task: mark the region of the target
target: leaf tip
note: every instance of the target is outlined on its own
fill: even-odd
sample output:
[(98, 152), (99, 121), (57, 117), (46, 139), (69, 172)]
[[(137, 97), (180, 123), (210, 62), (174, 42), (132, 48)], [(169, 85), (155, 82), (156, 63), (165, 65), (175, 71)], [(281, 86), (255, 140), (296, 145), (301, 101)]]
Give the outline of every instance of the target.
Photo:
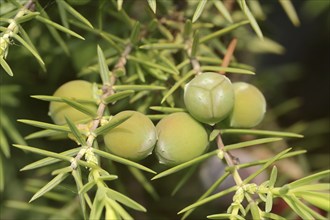
[(153, 174), (157, 174), (158, 173), (153, 170), (149, 169), (147, 171)]
[(177, 213), (179, 215), (185, 212), (187, 210), (183, 209)]
[(152, 178), (151, 179), (152, 181), (160, 178), (159, 175), (157, 175)]
[(27, 120), (25, 119), (17, 119), (17, 122), (24, 123), (26, 123)]
[(156, 5), (156, 0), (148, 0), (148, 3), (150, 7), (154, 14), (156, 14), (157, 4)]
[(28, 170), (26, 166), (25, 166), (18, 171), (24, 171)]
[(161, 104), (162, 104), (166, 101), (167, 97), (165, 97), (161, 100)]
[(35, 199), (36, 198), (31, 198), (28, 203), (30, 203), (34, 201)]

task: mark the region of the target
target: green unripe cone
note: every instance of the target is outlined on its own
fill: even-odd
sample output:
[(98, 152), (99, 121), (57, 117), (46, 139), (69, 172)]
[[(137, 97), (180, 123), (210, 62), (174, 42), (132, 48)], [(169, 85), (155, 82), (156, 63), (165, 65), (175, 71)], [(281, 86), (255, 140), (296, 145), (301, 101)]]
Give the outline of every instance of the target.
[(183, 112), (177, 112), (169, 115), (160, 120), (156, 127), (158, 135), (158, 141), (156, 147), (156, 154), (160, 162), (161, 163), (172, 166), (188, 161), (197, 157), (201, 155), (206, 149), (208, 145), (208, 135), (206, 131), (202, 125), (192, 117), (188, 114)]
[(185, 88), (184, 93), (184, 102), (187, 109), (191, 115), (199, 121), (205, 123), (210, 124), (214, 124), (219, 122), (229, 115), (233, 107), (234, 103), (234, 93), (231, 82), (227, 77), (217, 73), (207, 72), (197, 76), (188, 83)]
[[(76, 99), (93, 99), (93, 87), (91, 83), (87, 81), (81, 80), (73, 80), (75, 81), (70, 81), (64, 84), (57, 89), (53, 95), (53, 96), (69, 98)], [(62, 102), (51, 102), (49, 109), (49, 114), (54, 122), (56, 124), (61, 125), (66, 124), (65, 116), (69, 118), (74, 122), (90, 118), (91, 117)], [(88, 108), (96, 112), (98, 108), (93, 104), (83, 104)]]
[(157, 134), (156, 129), (154, 125), (148, 117), (141, 113), (134, 111), (124, 111), (119, 113), (115, 117), (123, 117), (131, 115), (128, 119), (118, 126), (113, 129), (111, 129), (108, 133), (104, 135), (104, 140), (106, 148), (112, 153), (118, 156), (132, 160), (136, 160), (135, 161), (143, 159), (152, 153), (155, 144), (157, 140)]
[(253, 127), (257, 125), (261, 122), (264, 117), (266, 110), (266, 101), (262, 93), (254, 86), (250, 84), (243, 82), (233, 83), (235, 94), (235, 102), (233, 110), (230, 116), (230, 126), (232, 127), (249, 128)]

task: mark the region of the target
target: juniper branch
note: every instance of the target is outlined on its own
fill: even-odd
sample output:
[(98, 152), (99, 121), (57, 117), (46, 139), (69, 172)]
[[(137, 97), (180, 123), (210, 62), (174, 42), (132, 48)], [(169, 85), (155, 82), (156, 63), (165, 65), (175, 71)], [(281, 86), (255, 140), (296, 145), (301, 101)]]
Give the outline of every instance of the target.
[[(232, 167), (231, 172), (231, 173), (236, 184), (236, 185), (240, 187), (233, 198), (232, 208), (230, 212), (231, 212), (231, 219), (236, 219), (235, 215), (236, 216), (237, 216), (239, 211), (239, 207), (244, 198), (245, 197), (250, 205), (251, 205), (255, 202), (253, 198), (247, 193), (244, 193), (245, 189), (244, 188), (248, 185), (243, 183), (243, 181), (238, 171), (238, 169), (236, 165), (238, 164), (238, 160), (232, 155), (227, 151), (225, 151), (224, 145), (220, 132), (217, 137), (216, 140), (217, 145), (221, 153), (223, 153), (223, 157), (229, 167)], [(226, 68), (229, 64), (234, 52), (237, 43), (237, 39), (233, 38), (229, 44), (222, 63), (221, 66)], [(218, 73), (221, 74), (225, 74), (225, 70)], [(257, 207), (259, 212), (260, 211), (260, 207)]]
[[(77, 167), (77, 161), (81, 159), (86, 153), (92, 149), (92, 146), (96, 136), (94, 132), (98, 127), (104, 114), (107, 105), (103, 102), (100, 102), (100, 103), (97, 110), (97, 116), (93, 121), (91, 128), (90, 127), (88, 138), (87, 136), (86, 146), (81, 149), (71, 163), (71, 167), (74, 169), (78, 168)], [(102, 87), (102, 93), (101, 100), (105, 99), (109, 96), (114, 94), (116, 92), (113, 88), (114, 85), (116, 80), (116, 77), (113, 73), (111, 76), (110, 82), (109, 84), (105, 83)], [(132, 45), (128, 44), (125, 48), (119, 59), (116, 64), (113, 70), (124, 67), (127, 61), (127, 57), (131, 51), (132, 49)]]
[(29, 11), (33, 11), (35, 5), (33, 0), (29, 0), (18, 12), (15, 16), (11, 21), (6, 29), (6, 30), (3, 35), (3, 36), (0, 37), (0, 57), (5, 59), (7, 55), (8, 48), (10, 44), (10, 38), (14, 35), (18, 33), (19, 27), (16, 21), (19, 18), (23, 16), (29, 12)]
[(224, 153), (224, 158), (228, 166), (229, 166), (233, 167), (232, 174), (236, 184), (239, 186), (241, 186), (243, 181), (238, 172), (236, 167), (234, 166), (238, 163), (237, 162), (232, 155), (224, 150), (224, 146), (221, 135), (219, 134), (217, 137), (216, 142), (218, 147), (220, 151)]

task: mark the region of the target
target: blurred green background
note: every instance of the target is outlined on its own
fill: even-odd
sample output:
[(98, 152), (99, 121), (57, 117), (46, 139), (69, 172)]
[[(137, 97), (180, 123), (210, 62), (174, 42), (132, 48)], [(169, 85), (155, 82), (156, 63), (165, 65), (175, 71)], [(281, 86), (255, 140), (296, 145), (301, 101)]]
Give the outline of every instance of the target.
[[(274, 54), (240, 50), (236, 53), (238, 61), (255, 66), (257, 75), (253, 78), (246, 78), (247, 81), (251, 81), (263, 91), (268, 103), (268, 114), (263, 126), (274, 128), (274, 130), (283, 130), (300, 133), (306, 135), (304, 139), (290, 141), (289, 145), (295, 146), (299, 149), (307, 149), (309, 154), (298, 158), (299, 163), (306, 174), (313, 171), (330, 168), (330, 150), (329, 146), (330, 122), (330, 18), (330, 5), (328, 0), (311, 0), (305, 1), (293, 0), (302, 25), (294, 28), (281, 8), (275, 1), (267, 1), (264, 6), (268, 18), (259, 22), (264, 35), (282, 45), (284, 50), (284, 54)], [(1, 68), (0, 73), (0, 92), (1, 114), (5, 114), (23, 136), (39, 130), (15, 121), (19, 119), (31, 119), (40, 121), (51, 122), (48, 112), (48, 103), (30, 98), (31, 95), (50, 95), (63, 83), (76, 78), (81, 67), (96, 57), (96, 44), (105, 44), (98, 36), (77, 29), (77, 32), (86, 34), (86, 41), (81, 41), (64, 36), (71, 52), (70, 56), (65, 55), (49, 35), (45, 27), (35, 22), (29, 22), (23, 26), (33, 40), (41, 55), (46, 61), (47, 73), (43, 72), (34, 58), (16, 41), (10, 47), (7, 60), (15, 73), (15, 77), (9, 77)], [(0, 219), (45, 219), (49, 214), (40, 212), (40, 206), (47, 206), (53, 208), (60, 208), (60, 212), (70, 213), (78, 203), (74, 199), (71, 205), (63, 207), (63, 203), (59, 200), (41, 199), (33, 202), (30, 210), (19, 209), (19, 204), (6, 202), (10, 200), (26, 202), (30, 199), (36, 189), (30, 186), (37, 186), (49, 178), (48, 170), (44, 169), (22, 172), (18, 171), (25, 165), (41, 157), (11, 147), (11, 158), (5, 158), (1, 154), (5, 176), (5, 190), (1, 192), (0, 211)], [(177, 219), (176, 212), (194, 201), (204, 191), (200, 190), (202, 185), (197, 171), (185, 188), (174, 197), (169, 196), (180, 175), (174, 175), (155, 182), (155, 186), (162, 199), (155, 201), (141, 189), (141, 187), (127, 172), (126, 168), (118, 165), (119, 175), (129, 194), (148, 208), (148, 214), (134, 213), (137, 219)], [(29, 145), (52, 150), (59, 152), (75, 146), (73, 142), (60, 140), (52, 141), (45, 139), (27, 141)], [(104, 24), (112, 33), (122, 37), (127, 36), (119, 22), (117, 24), (114, 16), (108, 15), (108, 23)], [(124, 5), (130, 16), (138, 18), (143, 17), (139, 10), (146, 6), (146, 1), (140, 0), (131, 5)], [(75, 8), (92, 21), (98, 6), (91, 2), (86, 5), (76, 5)], [(56, 6), (53, 1), (40, 1), (48, 13), (59, 22)], [(204, 218), (205, 214), (213, 213), (215, 206), (210, 205), (197, 210), (193, 218), (198, 219)], [(72, 194), (72, 199), (77, 194), (69, 181), (58, 190), (66, 194)], [(18, 101), (17, 106), (5, 106), (3, 102), (11, 96)], [(10, 94), (4, 91), (4, 86), (15, 85), (19, 86), (19, 90)], [(155, 159), (151, 157), (142, 162), (158, 169)], [(240, 47), (249, 47), (240, 40), (239, 31), (236, 33)], [(167, 13), (160, 7), (160, 14)], [(8, 142), (13, 143), (9, 135)], [(42, 181), (37, 183), (36, 178)]]

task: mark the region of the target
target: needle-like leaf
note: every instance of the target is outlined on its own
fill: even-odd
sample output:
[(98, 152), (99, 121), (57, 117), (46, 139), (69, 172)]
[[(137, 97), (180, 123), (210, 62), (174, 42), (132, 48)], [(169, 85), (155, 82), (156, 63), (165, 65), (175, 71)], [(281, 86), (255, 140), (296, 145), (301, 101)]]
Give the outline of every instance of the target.
[(229, 188), (206, 198), (196, 202), (186, 207), (177, 213), (180, 214), (186, 212), (192, 209), (202, 205), (206, 203), (210, 202), (234, 191), (237, 190), (238, 186), (233, 186)]
[(255, 220), (261, 220), (261, 218), (259, 208), (257, 204), (255, 204), (257, 203), (253, 201), (249, 203), (250, 207), (250, 211), (252, 215), (252, 218)]
[[(202, 200), (206, 198), (216, 190), (221, 183), (223, 183), (224, 179), (225, 181), (226, 179), (230, 174), (229, 172), (225, 172), (224, 174), (217, 179), (218, 180), (214, 182), (208, 189), (197, 201), (197, 202)], [(186, 219), (194, 210), (195, 209), (191, 209), (185, 213), (182, 218), (182, 220)]]
[(10, 149), (8, 141), (3, 131), (3, 129), (4, 128), (0, 127), (0, 147), (1, 151), (4, 155), (5, 157), (9, 158), (10, 156)]
[(31, 11), (27, 12), (24, 16), (22, 16), (16, 19), (15, 20), (16, 23), (19, 24), (23, 23), (30, 20), (34, 18), (41, 13), (37, 12), (29, 12)]
[(3, 160), (1, 154), (0, 156), (0, 192), (2, 193), (4, 189), (5, 181), (4, 166), (3, 162), (1, 161)]
[(293, 182), (292, 181), (289, 185), (291, 189), (292, 188), (298, 187), (304, 185), (306, 185), (312, 182), (326, 177), (329, 176), (330, 172), (330, 170), (326, 170), (319, 172), (302, 178)]
[(63, 181), (69, 174), (70, 173), (61, 173), (59, 174), (43, 187), (36, 193), (34, 195), (30, 200), (29, 202), (31, 202), (42, 196), (47, 192), (51, 190)]
[(36, 19), (37, 20), (47, 25), (49, 25), (63, 32), (78, 38), (82, 40), (85, 40), (85, 38), (84, 38), (80, 35), (74, 32), (69, 29), (65, 28), (65, 27), (58, 24), (42, 16), (39, 15), (35, 17)]
[(273, 163), (284, 155), (292, 149), (290, 148), (287, 149), (281, 152), (275, 156), (271, 159), (266, 162), (268, 163), (266, 163), (259, 169), (253, 173), (245, 179), (244, 179), (243, 183), (246, 184), (248, 183), (257, 176), (261, 173), (266, 169)]
[(237, 23), (235, 23), (229, 26), (212, 33), (205, 36), (200, 39), (200, 43), (205, 43), (205, 42), (215, 38), (217, 38), (225, 34), (229, 33), (229, 32), (238, 28), (249, 23), (249, 21), (245, 20)]
[[(47, 157), (40, 160), (39, 160), (27, 165), (20, 169), (20, 171), (24, 171), (38, 168), (53, 164), (57, 162), (59, 162), (62, 160), (52, 157)], [(80, 148), (74, 148), (76, 149), (71, 149), (67, 151), (65, 151), (59, 154), (62, 155), (72, 157), (74, 156), (79, 152)]]
[(131, 208), (139, 211), (146, 212), (146, 209), (141, 205), (123, 194), (109, 188), (108, 189), (107, 187), (106, 192), (109, 196), (111, 198)]
[(254, 135), (280, 137), (288, 137), (297, 138), (301, 138), (304, 136), (299, 134), (289, 132), (271, 131), (263, 130), (245, 129), (222, 129), (221, 132), (221, 134), (247, 134)]
[(186, 111), (185, 109), (181, 108), (168, 107), (160, 106), (150, 106), (152, 107), (148, 107), (152, 110), (159, 111), (165, 113), (169, 113), (182, 112)]
[(92, 109), (89, 108), (85, 105), (81, 104), (78, 102), (68, 98), (62, 97), (62, 100), (67, 104), (79, 111), (94, 118), (97, 117), (97, 113)]
[(123, 0), (117, 0), (117, 9), (119, 12), (122, 8), (123, 2)]
[(196, 56), (199, 44), (199, 32), (200, 31), (196, 30), (193, 37), (193, 41), (191, 51), (190, 57), (194, 58)]
[(167, 88), (163, 86), (149, 85), (115, 85), (114, 84), (113, 89), (117, 91), (128, 90), (140, 91), (147, 90), (164, 90)]
[(36, 121), (32, 120), (20, 119), (16, 121), (30, 125), (41, 128), (46, 129), (58, 131), (63, 132), (70, 132), (70, 128), (69, 130), (68, 126), (58, 125), (56, 125), (48, 123)]
[(93, 152), (98, 155), (105, 158), (109, 159), (113, 161), (115, 161), (119, 163), (124, 164), (128, 166), (131, 166), (141, 170), (155, 174), (156, 172), (144, 166), (134, 162), (120, 157), (97, 149), (93, 149)]
[(116, 200), (111, 199), (108, 197), (107, 196), (106, 203), (110, 205), (114, 211), (115, 210), (117, 211), (114, 213), (116, 216), (115, 220), (116, 219), (120, 219), (121, 216), (122, 219), (129, 220), (134, 220), (132, 216), (118, 203), (117, 202)]
[[(244, 168), (254, 166), (256, 166), (267, 163), (267, 161), (270, 159), (266, 159), (265, 160), (261, 160), (245, 163), (239, 164), (236, 166), (239, 170), (239, 168)], [(278, 160), (284, 159), (286, 158), (293, 157), (299, 155), (304, 154), (308, 151), (304, 150), (300, 150), (300, 151), (291, 152), (284, 155), (277, 159)]]
[(274, 187), (275, 184), (277, 179), (277, 170), (276, 166), (274, 166), (271, 173), (270, 177), (269, 184), (270, 187)]
[(187, 172), (181, 177), (179, 181), (176, 185), (171, 194), (171, 196), (174, 196), (184, 185), (195, 172), (197, 167), (197, 165), (192, 165), (194, 166), (191, 166)]
[(297, 13), (291, 1), (292, 0), (288, 0), (282, 1), (284, 0), (279, 0), (279, 2), (289, 18), (293, 25), (298, 26), (300, 25), (300, 21), (298, 17)]
[[(18, 144), (20, 144), (25, 145), (26, 143), (19, 132), (18, 131), (15, 127), (14, 125), (15, 124), (10, 121), (9, 117), (6, 116), (2, 110), (0, 114), (0, 119), (1, 123), (0, 127), (2, 127), (7, 134), (10, 139), (14, 142)], [(3, 101), (3, 98), (1, 98), (1, 101)], [(3, 92), (3, 91), (4, 90), (0, 91)]]
[(175, 71), (174, 71), (171, 69), (155, 63), (153, 62), (147, 61), (137, 57), (135, 57), (131, 55), (129, 55), (128, 58), (128, 60), (130, 60), (134, 62), (141, 63), (139, 64), (143, 65), (157, 69), (162, 70), (162, 71), (176, 75), (179, 73)]
[(101, 219), (102, 212), (104, 208), (105, 204), (105, 197), (106, 199), (104, 188), (98, 188), (98, 189), (94, 198), (94, 200), (91, 209), (89, 219)]
[(156, 0), (147, 0), (149, 6), (156, 15), (156, 9), (157, 5)]
[[(78, 194), (81, 208), (83, 213), (84, 219), (85, 220), (87, 220), (87, 214), (86, 201), (91, 208), (92, 205), (89, 197), (86, 193), (84, 194)], [(79, 192), (83, 186), (83, 180), (82, 182), (81, 172), (79, 168), (72, 171), (72, 176), (73, 176), (76, 183), (77, 189)]]
[(102, 81), (104, 85), (109, 85), (110, 83), (110, 81), (109, 72), (110, 74), (104, 54), (100, 46), (98, 44), (97, 49), (98, 59), (100, 74)]
[(261, 138), (263, 139), (259, 139), (248, 141), (243, 142), (235, 144), (228, 145), (224, 147), (224, 150), (227, 151), (235, 149), (237, 149), (252, 146), (262, 144), (274, 142), (282, 140), (282, 138)]
[(88, 192), (96, 183), (94, 180), (91, 181), (82, 186), (78, 193), (79, 194), (83, 194)]
[(237, 216), (233, 216), (232, 214), (222, 213), (224, 214), (216, 214), (208, 215), (207, 218), (210, 219), (228, 219), (233, 218), (238, 219)]
[(0, 58), (0, 63), (2, 67), (9, 76), (13, 76), (13, 73), (10, 67), (3, 57), (1, 55)]
[(261, 215), (261, 216), (266, 218), (267, 219), (282, 220), (286, 220), (286, 218), (283, 218), (283, 217), (273, 213), (269, 213), (263, 212)]
[(150, 182), (144, 175), (140, 170), (133, 167), (128, 167), (130, 172), (132, 173), (132, 174), (138, 181), (149, 194), (156, 200), (160, 199), (159, 198), (159, 196), (153, 185)]
[[(50, 25), (46, 25), (46, 26), (50, 33), (52, 35), (56, 42), (57, 42), (67, 55), (69, 54), (69, 50), (67, 45), (65, 41), (63, 40), (61, 36), (58, 32), (57, 29)], [(48, 19), (49, 21), (49, 17), (48, 15), (42, 6), (37, 2), (36, 3), (37, 9), (40, 13), (40, 15)]]
[(126, 115), (121, 117), (117, 116), (113, 117), (108, 123), (102, 126), (97, 128), (94, 132), (96, 135), (100, 135), (104, 134), (108, 131), (116, 127), (122, 123), (124, 122), (132, 116), (130, 115)]
[(92, 24), (80, 13), (67, 3), (64, 1), (58, 1), (58, 3), (62, 5), (65, 10), (77, 19), (91, 28), (93, 28)]
[(132, 44), (136, 44), (138, 42), (139, 38), (140, 31), (141, 27), (140, 29), (141, 26), (139, 22), (138, 21), (134, 24), (133, 29), (131, 33), (130, 40)]
[(123, 90), (125, 91), (114, 93), (116, 94), (111, 95), (104, 99), (104, 101), (106, 104), (113, 103), (117, 101), (125, 98), (131, 95), (136, 91), (132, 90)]
[[(51, 101), (58, 102), (65, 102), (62, 98), (62, 97), (53, 96), (41, 95), (33, 95), (30, 97), (41, 100), (46, 101), (53, 102)], [(96, 104), (96, 101), (93, 99), (78, 99), (74, 98), (74, 100), (80, 103), (83, 103)]]
[(71, 132), (74, 136), (80, 145), (85, 146), (86, 146), (86, 137), (83, 137), (83, 136), (79, 130), (76, 126), (69, 118), (65, 117), (65, 119), (68, 125), (70, 130), (71, 130)]
[(218, 150), (214, 150), (214, 151), (207, 153), (191, 160), (181, 164), (173, 167), (158, 174), (151, 179), (153, 180), (158, 179), (166, 176), (177, 172), (181, 170), (191, 166), (193, 165), (201, 162), (212, 156), (216, 155), (218, 152)]
[(271, 192), (268, 192), (266, 197), (265, 212), (270, 212), (272, 210), (273, 204), (273, 198), (274, 200), (273, 196)]
[(201, 15), (206, 3), (207, 3), (207, 0), (200, 0), (195, 11), (192, 19), (192, 23), (195, 23)]
[(184, 49), (186, 46), (184, 44), (176, 43), (152, 43), (154, 44), (149, 44), (143, 45), (138, 48), (143, 49), (152, 49), (157, 50), (170, 49), (168, 50), (175, 49)]
[(263, 39), (263, 35), (261, 30), (255, 18), (251, 12), (249, 8), (246, 3), (246, 0), (238, 0), (239, 5), (241, 8), (241, 9), (246, 16), (248, 20), (249, 20), (252, 27), (256, 33), (259, 38), (262, 39)]
[(44, 130), (38, 131), (30, 134), (24, 137), (26, 139), (24, 140), (29, 140), (34, 139), (46, 137), (55, 137), (61, 135), (63, 135), (63, 133), (58, 131), (50, 130), (46, 129)]
[(69, 161), (70, 162), (73, 158), (71, 157), (49, 151), (44, 150), (37, 148), (29, 146), (22, 145), (18, 145), (14, 144), (13, 146), (23, 150), (29, 151), (33, 153), (39, 154), (45, 156), (54, 158), (65, 161)]
[(213, 0), (212, 2), (214, 5), (218, 10), (224, 17), (225, 19), (231, 23), (233, 23), (233, 21), (229, 11), (228, 11), (226, 7), (222, 2), (223, 1)]
[(244, 69), (233, 68), (229, 67), (212, 66), (202, 66), (201, 69), (203, 71), (212, 71), (219, 72), (221, 71), (233, 73), (238, 73), (243, 74), (254, 75), (256, 74), (252, 71)]
[(189, 72), (173, 85), (169, 91), (168, 89), (168, 91), (164, 96), (161, 102), (162, 103), (164, 103), (168, 97), (174, 93), (181, 85), (191, 77), (194, 75), (194, 71), (193, 70)]

